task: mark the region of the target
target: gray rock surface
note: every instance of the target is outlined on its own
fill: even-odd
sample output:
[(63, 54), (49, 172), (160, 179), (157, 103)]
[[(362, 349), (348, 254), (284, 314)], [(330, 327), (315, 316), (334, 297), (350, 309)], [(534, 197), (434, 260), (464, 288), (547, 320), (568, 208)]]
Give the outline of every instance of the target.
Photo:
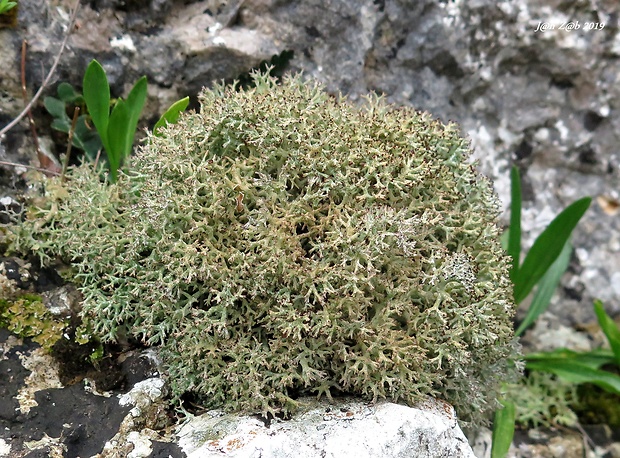
[[(5, 374), (0, 383), (0, 406), (4, 407), (0, 415), (0, 457), (24, 456), (29, 450), (50, 456), (76, 456), (106, 458), (143, 458), (157, 456), (155, 448), (164, 456), (200, 458), (217, 457), (309, 458), (314, 457), (381, 457), (385, 458), (411, 456), (422, 458), (475, 457), (458, 424), (454, 408), (444, 401), (429, 398), (412, 407), (385, 402), (370, 403), (350, 398), (317, 401), (313, 398), (300, 398), (300, 412), (286, 420), (267, 420), (258, 416), (226, 414), (219, 411), (209, 411), (199, 416), (188, 415), (184, 420), (171, 416), (166, 401), (167, 386), (156, 370), (158, 359), (154, 352), (130, 353), (118, 358), (131, 363), (123, 369), (128, 381), (135, 380), (125, 390), (120, 385), (111, 390), (104, 390), (94, 379), (84, 378), (77, 383), (61, 382), (63, 367), (68, 361), (60, 362), (27, 340), (16, 338), (0, 328), (0, 373)], [(101, 415), (106, 417), (105, 424), (101, 424)]]
[(458, 426), (453, 408), (445, 402), (430, 399), (412, 408), (392, 403), (382, 402), (373, 405), (354, 400), (316, 401), (312, 397), (300, 400), (305, 405), (303, 412), (286, 421), (274, 421), (268, 426), (257, 417), (229, 415), (213, 411), (191, 419), (178, 431), (179, 445), (189, 458), (234, 457), (291, 458), (348, 457), (369, 458), (380, 457), (385, 458), (398, 457), (439, 458), (474, 457), (467, 440)]

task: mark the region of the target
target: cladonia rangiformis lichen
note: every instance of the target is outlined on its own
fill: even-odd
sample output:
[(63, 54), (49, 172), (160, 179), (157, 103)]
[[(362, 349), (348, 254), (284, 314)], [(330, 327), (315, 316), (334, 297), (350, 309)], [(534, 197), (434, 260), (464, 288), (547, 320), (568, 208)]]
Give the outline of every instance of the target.
[(13, 246), (36, 252), (44, 262), (57, 256), (73, 264), (74, 277), (85, 297), (83, 312), (95, 333), (108, 342), (122, 334), (160, 347), (174, 396), (190, 392), (208, 406), (270, 413), (293, 410), (298, 394), (332, 395), (341, 392), (413, 402), (428, 394), (448, 400), (463, 420), (479, 422), (487, 410), (494, 408), (498, 384), (514, 371), (506, 359), (514, 354), (511, 293), (507, 259), (500, 245), (496, 223), (499, 208), (489, 183), (468, 164), (468, 145), (454, 124), (443, 125), (427, 114), (404, 108), (393, 108), (372, 95), (362, 108), (325, 94), (321, 87), (292, 76), (279, 85), (264, 75), (255, 75), (256, 88), (245, 91), (219, 86), (200, 95), (201, 113), (187, 113), (159, 137), (150, 136), (116, 184), (103, 184), (89, 166), (76, 168), (65, 185), (50, 180), (48, 205), (33, 211), (19, 230)]

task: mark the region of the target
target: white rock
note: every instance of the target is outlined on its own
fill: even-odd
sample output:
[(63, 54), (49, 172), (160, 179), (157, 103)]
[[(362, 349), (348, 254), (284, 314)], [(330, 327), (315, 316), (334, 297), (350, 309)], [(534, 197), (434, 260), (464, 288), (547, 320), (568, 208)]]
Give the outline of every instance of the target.
[(2, 205), (7, 206), (7, 207), (15, 202), (10, 196), (8, 196), (0, 198), (0, 205)]
[(144, 458), (150, 456), (152, 452), (152, 444), (149, 438), (145, 437), (136, 431), (133, 431), (128, 434), (127, 441), (133, 444), (134, 446), (133, 450), (128, 454), (128, 458)]
[(413, 408), (386, 402), (372, 404), (350, 399), (339, 400), (332, 402), (303, 398), (301, 411), (290, 420), (273, 422), (269, 427), (256, 417), (227, 414), (215, 411), (188, 420), (178, 431), (179, 445), (189, 458), (229, 457), (240, 458), (342, 458), (347, 457), (364, 458), (417, 457), (463, 457), (474, 458), (474, 454), (458, 425), (453, 406), (431, 398)]
[(133, 41), (131, 36), (127, 34), (128, 35), (124, 35), (117, 37), (115, 37), (110, 40), (110, 45), (113, 47), (132, 52), (136, 52), (136, 48)]
[(131, 410), (131, 414), (135, 417), (139, 417), (144, 410), (163, 395), (162, 389), (165, 383), (163, 379), (155, 377), (136, 383), (134, 386), (129, 392), (121, 396), (118, 403), (122, 406), (131, 405), (129, 404), (136, 406)]
[(11, 445), (5, 442), (4, 439), (0, 439), (0, 457), (9, 457), (11, 452)]

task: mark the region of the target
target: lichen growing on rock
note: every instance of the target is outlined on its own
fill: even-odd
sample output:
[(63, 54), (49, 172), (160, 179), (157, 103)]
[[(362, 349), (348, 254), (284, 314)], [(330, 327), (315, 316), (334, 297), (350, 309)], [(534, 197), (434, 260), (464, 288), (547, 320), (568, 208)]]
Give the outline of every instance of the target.
[(498, 206), (490, 185), (468, 162), (468, 145), (453, 124), (445, 126), (427, 114), (389, 106), (373, 95), (362, 108), (325, 94), (320, 86), (290, 76), (280, 85), (265, 75), (255, 75), (256, 88), (244, 91), (222, 86), (201, 93), (201, 113), (189, 113), (148, 141), (115, 184), (102, 183), (88, 166), (77, 168), (64, 186), (54, 181), (48, 205), (32, 213), (19, 230), (13, 246), (37, 252), (44, 262), (58, 256), (70, 262), (85, 298), (83, 312), (95, 332), (108, 342), (123, 334), (161, 347), (173, 395), (191, 392), (208, 406), (222, 406), (230, 410), (272, 412), (293, 410), (299, 393), (326, 395), (343, 392), (413, 402), (430, 393), (453, 404), (462, 420), (480, 422), (487, 410), (493, 409), (499, 382), (515, 371), (506, 359), (514, 354), (511, 293), (507, 259), (500, 245), (497, 226)]

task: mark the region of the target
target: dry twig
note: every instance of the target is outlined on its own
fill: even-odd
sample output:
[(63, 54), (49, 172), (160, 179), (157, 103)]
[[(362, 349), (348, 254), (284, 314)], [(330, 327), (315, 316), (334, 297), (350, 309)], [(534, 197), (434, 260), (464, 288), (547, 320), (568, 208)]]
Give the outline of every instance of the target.
[(58, 176), (61, 174), (58, 172), (51, 171), (43, 168), (33, 166), (5, 161), (0, 161), (0, 165), (6, 165), (16, 167), (22, 167), (46, 173), (51, 174)]
[(50, 81), (52, 76), (56, 69), (69, 37), (74, 27), (80, 3), (80, 0), (76, 0), (76, 2), (72, 12), (66, 34), (64, 38), (59, 51), (49, 72), (38, 91), (20, 114), (0, 131), (0, 138), (20, 121), (29, 111), (38, 100)]
[[(27, 97), (27, 92), (25, 71), (26, 55), (27, 46), (27, 42), (25, 39), (22, 41), (21, 60), (21, 82), (22, 94), (25, 104), (29, 103), (28, 102)], [(43, 167), (47, 167), (42, 160), (42, 155), (39, 144), (38, 140), (38, 136), (36, 130), (36, 126), (30, 108), (27, 112), (29, 120), (29, 123), (33, 137), (33, 141), (39, 158), (39, 161)]]

